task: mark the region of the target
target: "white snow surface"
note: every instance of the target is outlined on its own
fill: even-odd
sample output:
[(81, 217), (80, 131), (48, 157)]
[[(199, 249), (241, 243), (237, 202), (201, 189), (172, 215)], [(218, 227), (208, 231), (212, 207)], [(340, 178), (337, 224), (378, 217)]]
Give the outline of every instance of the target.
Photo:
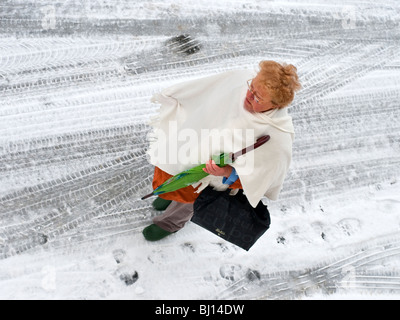
[[(399, 299), (400, 293), (400, 3), (396, 1), (257, 1), (253, 0), (195, 1), (171, 1), (93, 0), (87, 1), (5, 0), (0, 9), (0, 299), (307, 299)], [(296, 129), (293, 163), (278, 201), (263, 200), (271, 212), (272, 226), (248, 253), (190, 222), (180, 231), (156, 243), (147, 242), (140, 232), (158, 213), (151, 208), (151, 198), (142, 202), (141, 197), (151, 191), (153, 168), (146, 158), (148, 122), (159, 110), (149, 99), (157, 91), (178, 82), (240, 68), (255, 69), (262, 59), (291, 63), (297, 66), (303, 86), (289, 110)], [(192, 54), (179, 53), (176, 44), (168, 45), (168, 40), (182, 34), (191, 35), (201, 49)]]

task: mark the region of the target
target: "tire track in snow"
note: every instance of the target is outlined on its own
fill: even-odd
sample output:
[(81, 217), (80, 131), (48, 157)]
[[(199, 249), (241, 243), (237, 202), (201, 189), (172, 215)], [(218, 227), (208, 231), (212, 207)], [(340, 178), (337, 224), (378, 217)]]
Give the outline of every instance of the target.
[[(397, 233), (389, 236), (382, 237), (374, 241), (367, 242), (350, 250), (354, 252), (351, 256), (341, 256), (336, 253), (336, 258), (329, 258), (332, 262), (326, 261), (317, 267), (310, 267), (308, 271), (300, 270), (292, 270), (263, 274), (256, 278), (247, 276), (238, 280), (216, 295), (216, 299), (288, 299), (298, 299), (317, 292), (321, 292), (327, 295), (339, 292), (347, 293), (366, 292), (372, 288), (381, 292), (392, 293), (398, 293), (400, 289), (399, 273), (384, 265), (389, 261), (399, 262), (400, 258), (400, 234)], [(376, 267), (371, 269), (367, 269), (370, 266)]]
[[(278, 57), (296, 63), (305, 85), (290, 111), (296, 122), (295, 165), (286, 182), (280, 201), (289, 205), (296, 203), (305, 204), (325, 198), (331, 198), (342, 192), (350, 193), (384, 181), (396, 181), (393, 172), (400, 172), (400, 161), (395, 152), (399, 150), (399, 139), (392, 133), (398, 131), (398, 125), (384, 121), (388, 115), (394, 120), (399, 119), (397, 86), (364, 94), (350, 92), (338, 98), (334, 93), (377, 70), (397, 74), (398, 17), (392, 13), (358, 17), (356, 28), (343, 28), (340, 7), (299, 8), (293, 5), (281, 10), (277, 8), (251, 4), (237, 12), (224, 14), (211, 7), (192, 12), (193, 6), (185, 9), (193, 15), (174, 18), (163, 16), (144, 19), (106, 19), (99, 15), (110, 9), (98, 3), (82, 18), (66, 18), (66, 12), (57, 12), (57, 28), (43, 31), (43, 12), (35, 11), (40, 6), (53, 4), (46, 0), (25, 7), (10, 0), (2, 5), (4, 15), (0, 21), (0, 35), (19, 36), (13, 44), (8, 38), (0, 39), (0, 66), (1, 116), (8, 119), (0, 145), (0, 172), (20, 180), (26, 174), (26, 183), (19, 181), (0, 195), (0, 259), (31, 252), (40, 247), (65, 249), (83, 242), (96, 244), (100, 237), (106, 242), (130, 232), (138, 233), (154, 214), (147, 203), (136, 201), (145, 189), (150, 189), (152, 169), (145, 158), (147, 128), (143, 124), (149, 113), (156, 111), (142, 100), (165, 83), (242, 67), (252, 68), (261, 57)], [(373, 271), (372, 264), (389, 259), (398, 259), (397, 237), (384, 243), (384, 249), (374, 248), (368, 244), (356, 255), (311, 269), (261, 274), (249, 274), (221, 293), (223, 298), (296, 298), (315, 289), (329, 293), (352, 286), (380, 290), (398, 290), (398, 274), (385, 270)], [(199, 41), (203, 48), (195, 54), (183, 56), (167, 48), (164, 41), (181, 33), (187, 33)], [(333, 153), (341, 153), (349, 162), (344, 165), (328, 158)], [(48, 176), (40, 182), (35, 181), (35, 169), (38, 174), (46, 172)], [(355, 10), (376, 4), (354, 3)], [(60, 118), (51, 128), (52, 113)], [(358, 155), (358, 160), (347, 154), (349, 149)], [(377, 105), (373, 111), (369, 111), (365, 104)], [(127, 10), (138, 4), (125, 2)], [(312, 165), (306, 158), (320, 159)], [(398, 10), (398, 3), (386, 4)], [(121, 104), (121, 109), (112, 109), (116, 103)], [(135, 102), (129, 114), (129, 101)], [(254, 26), (253, 20), (260, 21), (259, 26)]]

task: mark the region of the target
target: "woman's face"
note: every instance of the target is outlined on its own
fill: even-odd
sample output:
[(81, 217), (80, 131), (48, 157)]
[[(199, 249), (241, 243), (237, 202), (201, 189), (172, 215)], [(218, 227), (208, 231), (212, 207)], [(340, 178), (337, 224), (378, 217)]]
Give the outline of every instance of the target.
[(278, 107), (272, 103), (270, 95), (267, 88), (261, 83), (260, 79), (257, 75), (250, 83), (250, 89), (247, 91), (245, 100), (244, 101), (244, 107), (247, 111), (255, 113), (256, 112), (265, 112)]

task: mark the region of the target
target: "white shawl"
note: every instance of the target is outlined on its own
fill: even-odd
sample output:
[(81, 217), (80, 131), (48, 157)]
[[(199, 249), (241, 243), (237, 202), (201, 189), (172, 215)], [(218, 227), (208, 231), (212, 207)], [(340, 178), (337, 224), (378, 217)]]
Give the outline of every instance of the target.
[[(263, 113), (251, 113), (244, 109), (244, 101), (247, 90), (247, 80), (255, 77), (255, 73), (248, 70), (226, 72), (220, 74), (190, 81), (172, 86), (153, 96), (152, 102), (157, 102), (161, 104), (159, 115), (152, 121), (153, 131), (150, 137), (149, 157), (151, 163), (169, 174), (173, 175), (207, 161), (211, 156), (225, 152), (236, 152), (254, 143), (256, 139), (263, 135), (268, 134), (271, 138), (266, 144), (238, 158), (232, 165), (236, 170), (246, 195), (251, 205), (255, 207), (263, 196), (276, 200), (281, 189), (291, 161), (294, 132), (292, 119), (288, 114), (286, 108), (273, 110)], [(203, 189), (210, 183), (215, 186), (222, 183), (222, 177), (215, 177), (211, 176), (201, 180)]]

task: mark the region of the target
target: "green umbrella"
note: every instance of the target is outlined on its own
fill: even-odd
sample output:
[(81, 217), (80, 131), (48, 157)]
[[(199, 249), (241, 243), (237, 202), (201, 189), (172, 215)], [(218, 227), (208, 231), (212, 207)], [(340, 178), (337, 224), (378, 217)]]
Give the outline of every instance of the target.
[[(153, 190), (153, 192), (141, 198), (143, 200), (148, 198), (154, 195), (158, 195), (169, 192), (175, 191), (193, 184), (194, 183), (209, 175), (209, 174), (202, 170), (207, 166), (204, 164), (200, 164), (200, 165), (184, 171), (174, 176), (167, 180), (157, 188)], [(257, 148), (265, 143), (271, 138), (268, 134), (257, 139), (256, 143), (239, 151), (235, 153), (223, 153), (218, 155), (211, 158), (221, 167), (234, 162), (237, 158), (237, 157)]]

